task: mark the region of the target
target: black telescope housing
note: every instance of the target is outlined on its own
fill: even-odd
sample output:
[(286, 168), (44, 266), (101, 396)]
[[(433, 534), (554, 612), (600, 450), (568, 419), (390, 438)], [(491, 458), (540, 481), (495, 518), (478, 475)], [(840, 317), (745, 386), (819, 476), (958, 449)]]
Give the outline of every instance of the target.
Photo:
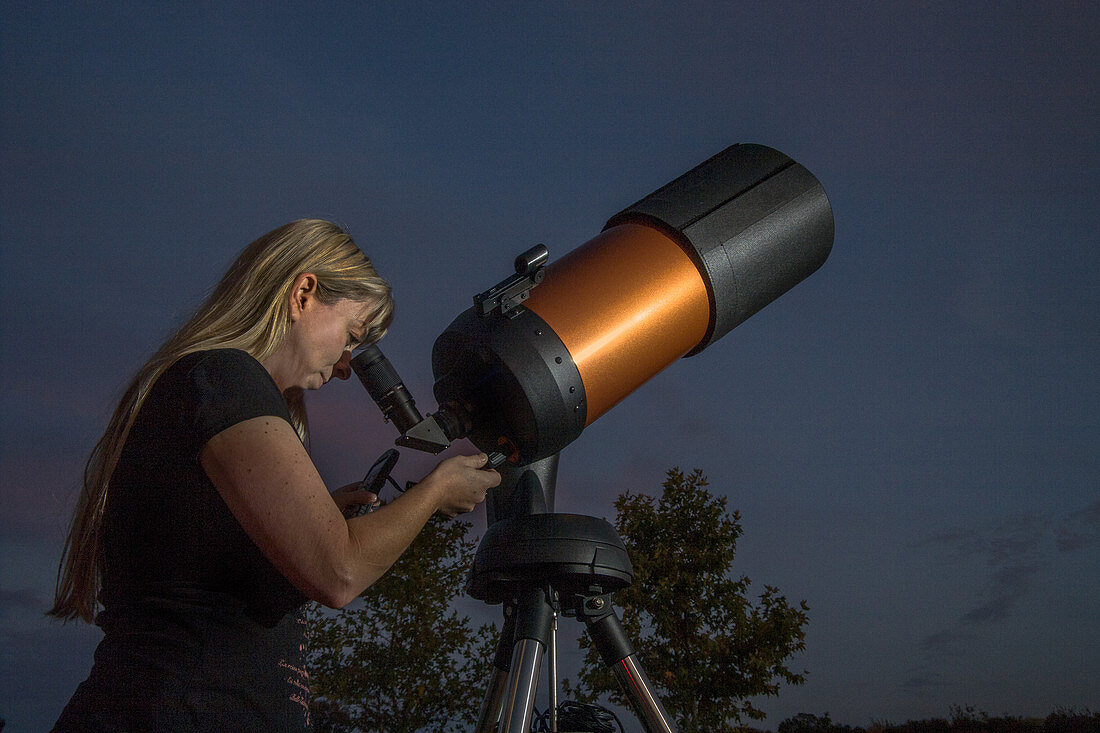
[(834, 236), (832, 208), (821, 184), (808, 170), (779, 151), (762, 145), (740, 144), (727, 149), (610, 218), (604, 230), (630, 221), (653, 226), (675, 238), (704, 274), (712, 307), (712, 325), (706, 338), (687, 355), (695, 355), (817, 270), (830, 254)]
[(828, 256), (833, 242), (833, 212), (822, 186), (809, 171), (779, 151), (762, 145), (740, 144), (728, 148), (610, 218), (600, 235), (550, 264), (541, 244), (516, 258), (516, 274), (474, 298), (474, 306), (458, 316), (438, 338), (431, 353), (438, 413), (422, 421), (395, 372), (390, 376), (373, 352), (360, 354), (351, 363), (385, 413), (403, 433), (397, 443), (435, 451), (465, 436), (482, 450), (504, 452), (513, 466), (524, 466), (558, 453), (603, 413), (674, 360), (698, 353), (818, 269)]

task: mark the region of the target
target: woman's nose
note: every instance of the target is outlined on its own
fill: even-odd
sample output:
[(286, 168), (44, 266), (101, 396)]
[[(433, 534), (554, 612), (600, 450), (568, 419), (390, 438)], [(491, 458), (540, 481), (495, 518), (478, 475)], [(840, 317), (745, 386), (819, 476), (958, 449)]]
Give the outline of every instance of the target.
[(350, 376), (352, 371), (350, 366), (351, 352), (350, 350), (345, 350), (341, 358), (334, 366), (333, 375), (343, 380), (347, 380)]

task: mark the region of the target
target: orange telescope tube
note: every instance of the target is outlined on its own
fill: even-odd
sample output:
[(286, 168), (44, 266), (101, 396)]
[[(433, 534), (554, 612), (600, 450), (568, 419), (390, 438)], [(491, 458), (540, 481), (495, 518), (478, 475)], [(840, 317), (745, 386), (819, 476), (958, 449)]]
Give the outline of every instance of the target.
[(608, 229), (584, 245), (548, 265), (544, 282), (532, 290), (524, 305), (543, 319), (561, 340), (577, 367), (587, 397), (586, 427), (654, 375), (693, 348), (706, 336), (710, 310), (705, 281), (694, 263), (674, 240), (653, 228), (636, 224), (624, 224)]

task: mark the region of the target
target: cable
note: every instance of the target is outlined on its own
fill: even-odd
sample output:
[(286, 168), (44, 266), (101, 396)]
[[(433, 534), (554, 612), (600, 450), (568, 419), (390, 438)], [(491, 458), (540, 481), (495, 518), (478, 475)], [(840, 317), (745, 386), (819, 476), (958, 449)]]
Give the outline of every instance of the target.
[[(572, 731), (582, 731), (589, 733), (626, 733), (621, 722), (614, 713), (596, 704), (565, 701), (558, 705), (558, 728), (561, 733)], [(531, 728), (532, 733), (546, 733), (550, 731), (549, 722), (549, 709), (540, 714), (535, 708)]]

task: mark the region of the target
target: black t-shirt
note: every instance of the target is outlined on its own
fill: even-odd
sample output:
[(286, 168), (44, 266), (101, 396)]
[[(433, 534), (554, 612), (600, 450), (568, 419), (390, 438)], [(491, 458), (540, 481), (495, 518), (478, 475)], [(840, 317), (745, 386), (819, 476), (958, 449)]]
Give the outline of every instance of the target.
[(110, 484), (103, 523), (103, 610), (95, 621), (106, 633), (97, 650), (93, 670), (64, 711), (54, 730), (308, 731), (308, 679), (305, 669), (304, 597), (262, 554), (233, 516), (200, 465), (199, 454), (206, 442), (224, 429), (251, 418), (270, 415), (290, 421), (287, 403), (265, 368), (243, 351), (225, 349), (190, 354), (180, 359), (157, 380), (135, 421)]

